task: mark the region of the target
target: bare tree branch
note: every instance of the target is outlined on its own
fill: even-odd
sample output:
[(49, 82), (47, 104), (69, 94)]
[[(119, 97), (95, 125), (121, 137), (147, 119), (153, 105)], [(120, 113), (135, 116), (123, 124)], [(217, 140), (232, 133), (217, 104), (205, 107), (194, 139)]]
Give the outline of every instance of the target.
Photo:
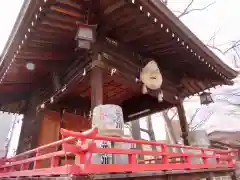
[(179, 18), (180, 18), (185, 15), (189, 13), (188, 12), (189, 9), (192, 5), (194, 1), (195, 0), (191, 0), (190, 2), (184, 10), (178, 17)]
[[(234, 61), (235, 67), (239, 67), (240, 69), (240, 40), (236, 41), (230, 41), (221, 45), (216, 45), (216, 37), (221, 29), (218, 29), (206, 44), (209, 47), (218, 51), (219, 52), (224, 55), (230, 52), (234, 54)], [(201, 8), (193, 8), (194, 0), (190, 0), (190, 1), (186, 7), (182, 12), (178, 11), (172, 11), (178, 14), (178, 18), (182, 18), (182, 17), (191, 13), (195, 11), (201, 11), (205, 10), (217, 2), (215, 1)], [(210, 111), (210, 112), (206, 114), (206, 117), (202, 118), (202, 120), (189, 129), (189, 130), (193, 131), (199, 128), (206, 123), (209, 119), (214, 113), (214, 111)], [(224, 101), (231, 105), (238, 107), (240, 107), (240, 104), (235, 104), (228, 99), (228, 94), (225, 95), (225, 96), (218, 100)], [(201, 111), (201, 108), (198, 108), (194, 113), (190, 119), (189, 125), (191, 125), (196, 118), (197, 114)], [(164, 111), (163, 114), (164, 119), (170, 121), (175, 117), (176, 113), (173, 113), (173, 117), (169, 117), (171, 116), (166, 112), (170, 112), (168, 111)], [(229, 113), (233, 115), (235, 114), (238, 115), (237, 111), (234, 110)], [(240, 96), (240, 94), (231, 94), (231, 96)], [(220, 46), (227, 47), (229, 47), (226, 49), (220, 48)], [(168, 2), (168, 0), (165, 1)]]
[(200, 110), (202, 108), (197, 108), (193, 115), (192, 116), (190, 121), (188, 125), (191, 125), (197, 114)]
[(167, 6), (168, 4), (168, 0), (161, 0), (162, 3)]
[(215, 43), (215, 41), (217, 34), (219, 31), (219, 29), (216, 33), (215, 31), (214, 34), (209, 40), (206, 45), (210, 48), (211, 48), (218, 51), (219, 52), (224, 55), (225, 55), (231, 52), (233, 56), (233, 63), (235, 67), (239, 68), (240, 66), (240, 55), (239, 53), (240, 49), (238, 49), (240, 45), (240, 40), (236, 41), (231, 41), (223, 44), (221, 45), (225, 45), (225, 46), (229, 44), (229, 47), (225, 50), (221, 49), (219, 44), (218, 47)]
[(224, 51), (224, 54), (228, 53), (229, 51), (239, 46), (240, 46), (240, 40), (233, 42), (233, 45), (228, 48), (228, 49)]
[(194, 1), (195, 0), (191, 0), (190, 2), (184, 10), (179, 16), (178, 14), (178, 18), (180, 18), (192, 12), (197, 11), (201, 11), (205, 10), (214, 4), (215, 4), (215, 1), (201, 8), (195, 8), (191, 9), (189, 8), (193, 5)]
[(191, 128), (190, 127), (190, 131), (195, 131), (196, 130), (205, 124), (214, 113), (214, 112), (211, 111), (207, 116), (194, 126)]
[(222, 54), (224, 54), (224, 52), (219, 48), (213, 45), (207, 44), (208, 47), (216, 50)]
[(239, 51), (236, 46), (235, 48), (234, 46), (233, 50), (235, 53), (236, 54), (233, 59), (234, 59), (234, 63), (235, 67), (239, 68), (240, 66), (238, 62), (240, 59), (240, 55), (238, 51)]

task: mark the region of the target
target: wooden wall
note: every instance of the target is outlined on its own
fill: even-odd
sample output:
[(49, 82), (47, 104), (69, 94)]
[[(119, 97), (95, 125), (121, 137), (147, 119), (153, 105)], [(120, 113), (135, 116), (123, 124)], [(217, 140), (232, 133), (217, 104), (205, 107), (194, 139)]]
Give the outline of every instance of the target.
[[(58, 112), (49, 111), (44, 113), (44, 116), (42, 122), (41, 120), (41, 125), (39, 137), (38, 142), (38, 146), (44, 145), (55, 141), (59, 140), (60, 136), (60, 113)], [(68, 113), (64, 113), (64, 119), (63, 128), (74, 131), (84, 131), (90, 128), (90, 124), (88, 119), (81, 116)], [(56, 151), (58, 147), (54, 147), (46, 149), (42, 154)], [(51, 164), (50, 163), (49, 161), (42, 161), (40, 166), (43, 167), (47, 167)]]
[[(49, 111), (44, 113), (44, 118), (41, 123), (41, 126), (39, 140), (39, 145), (42, 145), (53, 142), (58, 140), (60, 136), (60, 114), (59, 112)], [(64, 113), (64, 119), (63, 128), (70, 130), (77, 131), (79, 132), (84, 131), (90, 128), (90, 123), (88, 119), (83, 117), (82, 116), (68, 113)]]
[(59, 140), (60, 124), (60, 113), (54, 112), (46, 112), (45, 111), (43, 120), (41, 121), (41, 125), (39, 139), (39, 146), (43, 145)]
[(83, 131), (87, 130), (91, 127), (91, 123), (88, 119), (83, 117), (83, 116), (67, 113), (65, 113), (64, 116), (64, 127), (62, 127), (69, 130), (78, 131)]

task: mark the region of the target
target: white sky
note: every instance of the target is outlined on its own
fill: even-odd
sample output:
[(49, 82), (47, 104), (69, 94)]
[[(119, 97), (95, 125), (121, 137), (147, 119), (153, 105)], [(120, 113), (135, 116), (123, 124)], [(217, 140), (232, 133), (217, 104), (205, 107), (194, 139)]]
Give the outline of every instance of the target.
[[(240, 27), (238, 22), (240, 18), (240, 13), (239, 9), (240, 5), (240, 0), (216, 0), (216, 3), (210, 7), (206, 10), (202, 11), (196, 11), (182, 18), (182, 20), (203, 42), (207, 42), (211, 38), (215, 32), (218, 32), (216, 40), (216, 44), (220, 45), (230, 41), (240, 39)], [(0, 33), (0, 51), (1, 53), (9, 36), (12, 28), (19, 12), (22, 4), (24, 0), (9, 0), (1, 2), (0, 11), (0, 20), (1, 24)], [(223, 114), (219, 115), (222, 110), (227, 110), (225, 103), (215, 103), (214, 109), (217, 109), (217, 113), (215, 113), (206, 125), (209, 131), (216, 129), (227, 130), (240, 130), (240, 121), (237, 117), (231, 118)], [(170, 8), (175, 11), (181, 11), (185, 8), (189, 1), (190, 0), (169, 0), (170, 4)], [(198, 99), (192, 103), (186, 103), (187, 114), (190, 116), (195, 110), (199, 105)], [(155, 118), (154, 121), (155, 124), (154, 129), (158, 132), (164, 131), (164, 122), (159, 118)], [(196, 0), (193, 7), (200, 8), (212, 2), (212, 0)], [(229, 64), (233, 61), (228, 57), (224, 58), (225, 62)], [(233, 87), (230, 87), (231, 90), (239, 86), (238, 84)], [(222, 50), (227, 47), (221, 46)], [(223, 89), (218, 91), (224, 91)], [(197, 118), (201, 119), (201, 116)], [(158, 139), (162, 139), (159, 136)]]
[[(240, 17), (240, 13), (239, 9), (240, 5), (240, 0), (216, 0), (214, 5), (203, 11), (195, 11), (190, 14), (185, 16), (181, 19), (198, 37), (201, 40), (206, 44), (216, 32), (217, 34), (215, 41), (215, 45), (222, 49), (223, 51), (227, 49), (226, 45), (221, 45), (227, 43), (227, 42), (240, 39), (240, 27), (238, 23)], [(210, 112), (214, 112), (210, 118), (202, 128), (207, 130), (207, 132), (211, 132), (215, 130), (232, 131), (240, 131), (240, 106), (236, 108), (236, 106), (228, 105), (230, 103), (222, 102), (214, 98), (216, 102), (208, 108), (202, 107), (193, 123), (196, 124), (209, 114)], [(165, 139), (164, 127), (164, 123), (163, 118), (159, 117), (154, 120), (154, 127), (156, 136), (158, 140)], [(200, 105), (199, 97), (193, 97), (190, 101), (185, 103), (186, 113), (189, 119), (192, 115)], [(169, 0), (169, 5), (172, 11), (183, 11), (190, 1), (191, 0)], [(224, 94), (227, 92), (237, 91), (240, 87), (240, 78), (235, 80), (236, 84), (234, 86), (222, 87), (224, 88), (219, 87), (212, 91), (215, 94)], [(211, 0), (195, 0), (192, 8), (201, 8), (215, 1)], [(230, 55), (225, 56), (220, 55), (223, 61), (232, 67), (232, 56)], [(231, 96), (227, 98), (234, 103), (240, 104), (240, 97), (231, 97)], [(228, 113), (232, 110), (239, 110), (239, 115), (231, 116)]]
[(1, 1), (0, 12), (0, 21), (1, 25), (0, 32), (0, 52), (2, 52), (10, 34), (12, 30), (12, 28), (15, 22), (19, 12), (24, 0), (8, 0), (4, 1)]
[[(181, 19), (203, 42), (207, 43), (212, 36), (217, 32), (215, 45), (224, 50), (228, 47), (220, 45), (231, 41), (240, 39), (240, 27), (238, 23), (237, 23), (240, 18), (240, 13), (239, 9), (240, 5), (240, 0), (216, 0), (214, 5), (203, 11), (195, 11), (189, 15), (185, 16)], [(196, 118), (196, 122), (202, 119), (209, 112), (213, 111), (214, 113), (211, 117), (203, 127), (209, 132), (216, 130), (233, 131), (240, 130), (240, 121), (238, 116), (230, 116), (227, 112), (231, 111), (232, 109), (236, 110), (236, 106), (229, 105), (229, 103), (220, 101), (215, 98), (215, 103), (211, 105), (210, 104), (210, 108), (203, 108), (199, 114)], [(234, 86), (221, 88), (220, 87), (215, 90), (212, 90), (213, 94), (220, 94), (220, 99), (224, 98), (221, 94), (234, 91), (235, 93), (240, 87), (240, 80), (239, 78), (235, 80), (236, 84)], [(199, 102), (199, 98), (195, 97), (191, 103), (185, 103), (185, 107), (189, 116), (195, 112), (196, 108), (200, 107)], [(189, 0), (170, 0), (171, 5), (172, 9), (177, 10), (182, 10), (188, 4)], [(193, 8), (201, 8), (214, 1), (210, 0), (195, 0)], [(233, 97), (229, 96), (228, 99), (233, 103), (240, 104), (240, 97)], [(232, 59), (231, 54), (222, 59), (231, 67)]]

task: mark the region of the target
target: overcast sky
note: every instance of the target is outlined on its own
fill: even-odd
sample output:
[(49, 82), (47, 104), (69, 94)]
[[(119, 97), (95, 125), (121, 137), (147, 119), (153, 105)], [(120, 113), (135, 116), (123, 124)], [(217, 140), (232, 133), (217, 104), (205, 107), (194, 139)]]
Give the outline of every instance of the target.
[(12, 30), (13, 26), (15, 22), (19, 12), (24, 0), (7, 0), (1, 2), (0, 11), (0, 21), (1, 25), (0, 32), (0, 51), (1, 53), (5, 45)]
[[(3, 50), (6, 43), (11, 32), (22, 5), (24, 0), (7, 0), (5, 1), (1, 1), (0, 12), (0, 21), (1, 25), (0, 32), (0, 52), (2, 53)], [(10, 150), (9, 154), (11, 157), (13, 149), (16, 149), (19, 135), (20, 135), (20, 132), (21, 122), (16, 125), (16, 129), (13, 135), (13, 140), (10, 144)], [(0, 121), (6, 121), (11, 121), (11, 119), (5, 117), (7, 116), (5, 114), (4, 118), (0, 118)], [(5, 133), (6, 134), (1, 133), (1, 135), (6, 135), (6, 139), (7, 138), (7, 134)], [(2, 125), (4, 123), (3, 122), (0, 124)], [(3, 145), (1, 141), (1, 146)], [(1, 128), (0, 131), (2, 131)]]
[[(216, 2), (207, 9), (203, 11), (195, 11), (185, 16), (181, 19), (198, 37), (201, 40), (206, 44), (217, 31), (217, 35), (215, 40), (215, 44), (224, 51), (229, 44), (223, 45), (234, 40), (240, 40), (240, 27), (238, 23), (240, 17), (240, 13), (239, 9), (240, 5), (240, 0), (195, 0), (192, 8), (201, 8), (213, 2)], [(201, 108), (194, 121), (192, 125), (196, 124), (207, 116), (208, 114), (213, 112), (206, 124), (199, 129), (205, 129), (209, 133), (216, 130), (229, 131), (240, 131), (240, 114), (236, 113), (236, 110), (240, 112), (240, 108), (229, 104), (228, 102), (221, 100), (225, 98), (227, 93), (231, 92), (237, 92), (239, 96), (228, 96), (229, 101), (234, 104), (240, 104), (240, 77), (234, 81), (237, 83), (233, 86), (223, 87), (219, 87), (211, 91), (218, 96), (214, 96), (215, 103), (210, 105), (210, 107), (201, 107), (200, 104), (199, 97), (195, 97), (187, 100), (188, 101), (184, 104), (189, 120), (196, 110), (197, 108)], [(178, 11), (182, 12), (191, 0), (169, 0), (169, 5), (172, 11), (177, 13)], [(154, 117), (154, 127), (156, 135), (158, 139), (164, 139), (165, 135), (163, 133), (159, 133), (164, 131), (164, 123), (162, 118), (158, 114), (158, 118)], [(231, 54), (224, 56), (215, 51), (220, 58), (231, 67), (233, 62)], [(229, 114), (234, 110), (234, 116)]]
[[(224, 51), (229, 44), (225, 43), (236, 40), (240, 40), (240, 27), (237, 22), (239, 21), (240, 15), (239, 6), (240, 8), (240, 0), (195, 0), (192, 8), (200, 8), (204, 7), (212, 2), (216, 2), (207, 9), (203, 11), (195, 11), (190, 14), (185, 16), (181, 20), (206, 44), (216, 32), (217, 33), (215, 41), (215, 45)], [(240, 80), (239, 78), (235, 80), (236, 84), (234, 86), (228, 87), (218, 88), (212, 91), (214, 95), (215, 104), (210, 105), (210, 108), (203, 107), (200, 113), (197, 115), (196, 122), (201, 120), (209, 113), (213, 112), (213, 114), (209, 120), (203, 127), (209, 132), (216, 130), (233, 131), (240, 130), (240, 117), (237, 113), (233, 113), (236, 115), (230, 115), (233, 109), (239, 111), (237, 106), (229, 105), (228, 102), (223, 100), (226, 96), (226, 94), (230, 94), (233, 92), (240, 94)], [(170, 0), (170, 6), (172, 10), (182, 11), (186, 6), (190, 0)], [(192, 99), (192, 102), (188, 103), (184, 103), (187, 110), (187, 113), (190, 117), (200, 105), (199, 98), (197, 97)], [(231, 103), (236, 104), (240, 104), (240, 96), (234, 96), (228, 95), (227, 98)], [(223, 61), (225, 61), (228, 65), (232, 66), (232, 58), (231, 53), (225, 57), (221, 56)]]

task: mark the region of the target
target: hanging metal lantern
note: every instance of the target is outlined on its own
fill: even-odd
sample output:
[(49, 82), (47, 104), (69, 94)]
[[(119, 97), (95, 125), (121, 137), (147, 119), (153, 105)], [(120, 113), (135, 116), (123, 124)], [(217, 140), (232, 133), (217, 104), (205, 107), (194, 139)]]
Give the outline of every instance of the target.
[(95, 42), (96, 38), (96, 31), (97, 25), (85, 25), (81, 24), (80, 26), (79, 24), (79, 28), (75, 39), (78, 41), (78, 48), (83, 49), (90, 49), (92, 43)]
[(201, 105), (207, 105), (214, 102), (211, 96), (211, 93), (209, 92), (204, 92), (200, 94), (200, 99)]

